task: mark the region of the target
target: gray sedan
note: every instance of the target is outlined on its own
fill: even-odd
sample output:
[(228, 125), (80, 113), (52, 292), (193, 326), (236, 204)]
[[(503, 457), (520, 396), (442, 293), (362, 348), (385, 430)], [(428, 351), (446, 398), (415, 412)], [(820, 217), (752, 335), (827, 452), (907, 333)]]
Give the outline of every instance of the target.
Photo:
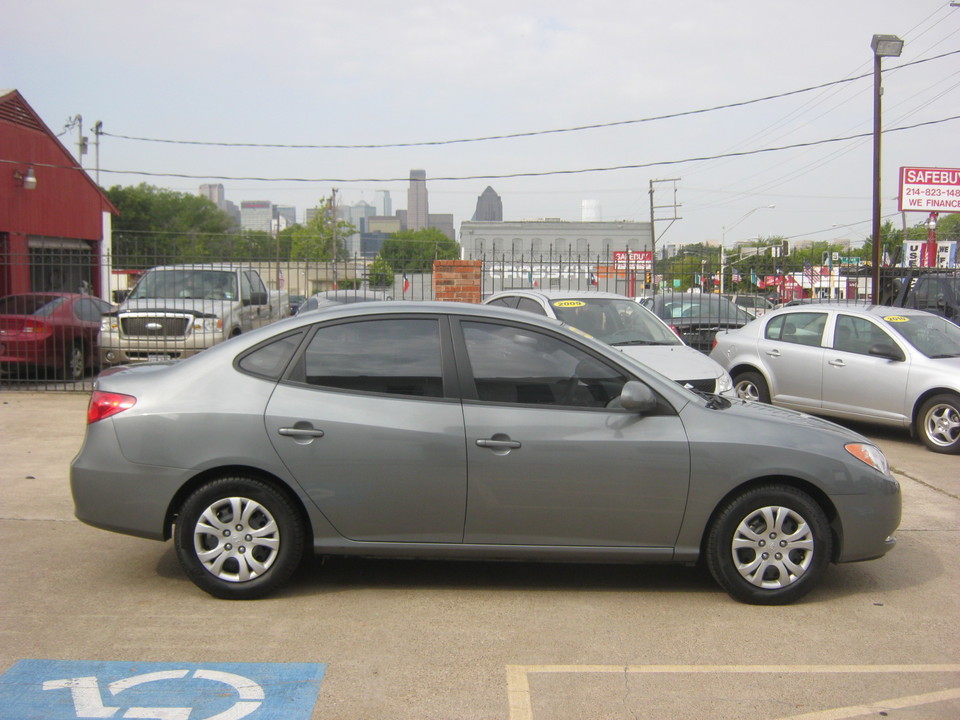
[(849, 303), (837, 304), (821, 303), (788, 307), (770, 312), (742, 329), (719, 332), (711, 356), (732, 373), (738, 396), (829, 417), (911, 429), (931, 451), (960, 454), (960, 327), (942, 317), (919, 310)]
[(593, 562), (697, 562), (701, 557), (728, 594), (747, 603), (782, 604), (803, 596), (816, 585), (829, 563), (877, 559), (893, 547), (901, 509), (900, 490), (880, 450), (862, 436), (825, 421), (755, 403), (695, 394), (619, 352), (554, 320), (476, 304), (387, 302), (350, 305), (291, 318), (236, 338), (176, 364), (136, 366), (102, 373), (91, 397), (85, 441), (70, 470), (76, 517), (92, 526), (137, 536), (173, 542), (185, 575), (217, 598), (254, 598), (274, 590), (291, 576), (308, 547), (320, 554)]

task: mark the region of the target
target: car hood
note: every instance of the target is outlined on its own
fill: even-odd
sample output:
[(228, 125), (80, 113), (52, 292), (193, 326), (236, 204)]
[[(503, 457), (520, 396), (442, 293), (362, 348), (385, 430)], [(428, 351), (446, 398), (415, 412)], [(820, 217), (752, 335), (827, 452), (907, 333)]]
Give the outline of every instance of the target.
[(127, 300), (118, 312), (176, 311), (205, 316), (222, 316), (225, 309), (234, 305), (238, 301), (228, 300), (213, 300), (182, 298), (157, 298), (149, 299)]
[(718, 364), (699, 351), (686, 345), (661, 345), (653, 346), (628, 345), (616, 347), (630, 357), (646, 365), (674, 381), (716, 378), (722, 375), (724, 371)]
[(800, 412), (763, 403), (751, 401), (730, 399), (731, 406), (721, 412), (729, 412), (739, 416), (760, 421), (765, 426), (779, 425), (794, 426), (803, 426), (832, 433), (846, 440), (855, 441), (871, 442), (855, 431), (825, 419)]

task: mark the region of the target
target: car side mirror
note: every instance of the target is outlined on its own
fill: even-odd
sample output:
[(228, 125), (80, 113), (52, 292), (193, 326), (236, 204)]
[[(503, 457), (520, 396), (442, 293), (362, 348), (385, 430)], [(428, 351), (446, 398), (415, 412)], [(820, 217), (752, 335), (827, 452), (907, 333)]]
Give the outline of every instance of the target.
[(630, 411), (640, 413), (646, 413), (651, 411), (657, 407), (658, 402), (656, 396), (648, 386), (638, 381), (629, 381), (623, 386), (619, 401), (619, 405), (623, 408)]
[(901, 350), (892, 344), (886, 343), (878, 343), (873, 345), (869, 348), (868, 355), (880, 357), (895, 361), (904, 361), (905, 357)]

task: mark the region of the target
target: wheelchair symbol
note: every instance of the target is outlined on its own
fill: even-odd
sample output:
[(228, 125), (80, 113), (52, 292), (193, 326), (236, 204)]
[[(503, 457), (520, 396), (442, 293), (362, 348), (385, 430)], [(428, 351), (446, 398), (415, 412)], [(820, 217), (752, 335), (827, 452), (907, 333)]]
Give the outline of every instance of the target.
[[(231, 686), (239, 696), (238, 701), (228, 709), (201, 720), (239, 720), (258, 710), (264, 699), (264, 691), (260, 685), (243, 676), (220, 671), (199, 669), (192, 673), (192, 678), (218, 682)], [(105, 705), (97, 677), (92, 676), (67, 679), (44, 681), (43, 690), (68, 689), (71, 694), (77, 718), (112, 718), (122, 708)], [(151, 682), (182, 679), (191, 673), (188, 669), (152, 672), (121, 679), (107, 685), (110, 697), (115, 697), (127, 689)], [(121, 717), (145, 720), (188, 720), (192, 707), (129, 707)]]

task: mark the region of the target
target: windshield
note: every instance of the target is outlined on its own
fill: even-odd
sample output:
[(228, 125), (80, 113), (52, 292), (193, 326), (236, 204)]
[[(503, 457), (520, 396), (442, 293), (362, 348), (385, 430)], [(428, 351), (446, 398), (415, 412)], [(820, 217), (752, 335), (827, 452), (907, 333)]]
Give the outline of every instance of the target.
[(663, 316), (672, 319), (690, 319), (701, 322), (708, 321), (736, 321), (744, 324), (756, 318), (752, 314), (721, 296), (713, 295), (690, 294), (664, 297), (663, 302)]
[(191, 269), (152, 270), (144, 276), (131, 293), (130, 299), (159, 299), (180, 298), (226, 300), (233, 300), (238, 297), (236, 272), (230, 271), (197, 270)]
[(611, 345), (678, 345), (683, 343), (649, 311), (633, 300), (613, 298), (571, 298), (551, 300), (551, 305), (558, 319)]
[(909, 315), (899, 316), (894, 315), (883, 318), (887, 325), (898, 333), (919, 351), (930, 358), (937, 358), (960, 357), (960, 326), (942, 317), (930, 315)]

